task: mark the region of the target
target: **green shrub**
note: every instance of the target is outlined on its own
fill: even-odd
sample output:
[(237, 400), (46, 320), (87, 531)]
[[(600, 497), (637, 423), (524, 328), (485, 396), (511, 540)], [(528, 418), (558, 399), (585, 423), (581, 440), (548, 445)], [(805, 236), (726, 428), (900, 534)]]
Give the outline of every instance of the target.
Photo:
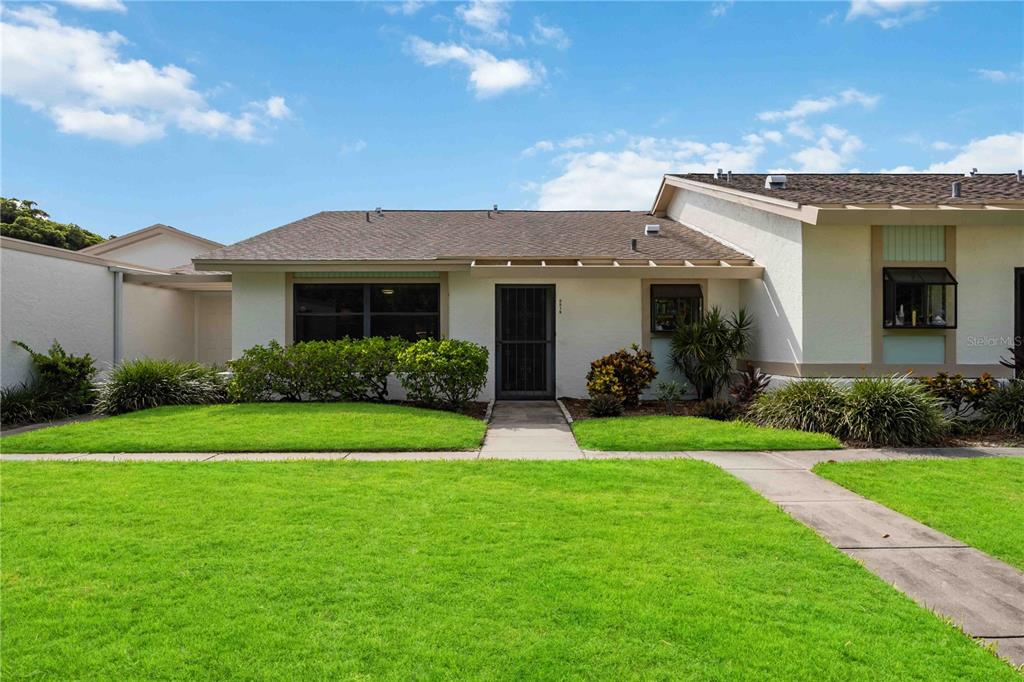
[(792, 382), (760, 396), (749, 406), (745, 418), (758, 426), (828, 433), (843, 438), (843, 420), (845, 404), (845, 391), (834, 382), (822, 379), (807, 379)]
[(693, 406), (692, 413), (693, 416), (722, 421), (727, 421), (733, 418), (736, 414), (737, 410), (737, 406), (733, 403), (727, 400), (719, 399), (709, 399), (697, 403)]
[(258, 345), (245, 350), (240, 358), (227, 362), (233, 376), (229, 384), (229, 394), (235, 402), (259, 402), (281, 399), (288, 401), (302, 400), (303, 390), (302, 380), (295, 368), (294, 355), (302, 352), (283, 347), (276, 341), (272, 340), (266, 346)]
[(485, 384), (488, 365), (488, 352), (485, 347), (468, 341), (424, 339), (409, 345), (398, 354), (396, 373), (410, 400), (431, 405), (439, 405), (453, 409), (459, 409), (477, 396)]
[(288, 373), (288, 380), (278, 382), (293, 392), (289, 399), (297, 400), (305, 398), (314, 401), (360, 400), (364, 397), (361, 380), (356, 372), (354, 342), (348, 339), (337, 341), (317, 341), (301, 342), (280, 350), (282, 357), (282, 372)]
[[(354, 343), (353, 362), (356, 374), (361, 384), (360, 393), (381, 402), (388, 399), (388, 377), (396, 371), (399, 355), (411, 344), (407, 340), (397, 337), (388, 338), (370, 337)], [(485, 351), (484, 362), (486, 375), (486, 349)]]
[(97, 412), (114, 415), (167, 405), (213, 404), (225, 401), (227, 396), (225, 384), (215, 368), (196, 363), (166, 359), (140, 358), (121, 363), (113, 369), (105, 384), (101, 388), (96, 407)]
[(994, 430), (1018, 434), (1024, 434), (1024, 379), (1014, 379), (1000, 386), (987, 396), (981, 406), (983, 417), (983, 422), (986, 427)]
[(944, 413), (944, 405), (942, 399), (932, 394), (919, 382), (910, 380), (905, 376), (896, 375), (884, 377), (856, 379), (846, 393), (843, 421), (846, 433), (850, 439), (864, 442), (870, 446), (914, 446), (934, 443), (944, 435), (949, 425)]
[(47, 402), (56, 402), (60, 406), (49, 419), (84, 413), (89, 411), (95, 399), (95, 389), (93, 382), (97, 370), (90, 355), (76, 356), (68, 354), (59, 343), (55, 340), (46, 354), (36, 352), (24, 343), (19, 341), (13, 342), (28, 352), (31, 356), (39, 390), (47, 394)]
[(735, 359), (745, 353), (750, 343), (753, 320), (743, 309), (727, 319), (717, 307), (713, 307), (697, 320), (689, 323), (680, 323), (673, 334), (671, 345), (671, 354), (674, 365), (694, 387), (700, 400), (715, 398), (727, 384), (733, 371)]
[(65, 411), (62, 400), (57, 396), (43, 389), (37, 380), (36, 382), (24, 382), (15, 386), (3, 387), (0, 391), (0, 423), (4, 428), (8, 428), (26, 424), (38, 423), (68, 416), (72, 416)]
[(740, 373), (736, 381), (730, 389), (730, 395), (736, 402), (740, 409), (744, 409), (765, 392), (770, 384), (771, 377), (756, 367), (749, 366)]
[(940, 372), (932, 377), (925, 377), (920, 380), (923, 386), (931, 393), (939, 398), (956, 419), (961, 419), (980, 409), (982, 403), (989, 394), (996, 389), (997, 383), (990, 374), (985, 373), (980, 377), (970, 381), (959, 374), (953, 375), (944, 372)]
[(587, 390), (590, 395), (611, 394), (620, 398), (625, 407), (636, 407), (639, 403), (640, 394), (648, 387), (657, 375), (652, 354), (634, 344), (630, 350), (622, 349), (592, 362), (587, 377)]
[(619, 396), (608, 393), (599, 393), (591, 395), (587, 405), (588, 413), (594, 417), (616, 417), (622, 415), (624, 411), (623, 401)]

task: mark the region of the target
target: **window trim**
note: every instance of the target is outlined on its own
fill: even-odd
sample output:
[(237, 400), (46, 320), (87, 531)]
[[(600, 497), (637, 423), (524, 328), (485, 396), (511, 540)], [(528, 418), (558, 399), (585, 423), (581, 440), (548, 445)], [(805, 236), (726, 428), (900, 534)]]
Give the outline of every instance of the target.
[[(882, 301), (881, 312), (882, 328), (889, 331), (896, 330), (918, 331), (931, 330), (956, 330), (959, 318), (958, 297), (958, 281), (946, 266), (882, 266), (882, 276), (881, 287)], [(953, 292), (951, 306), (953, 322), (942, 325), (928, 324), (913, 326), (905, 325), (901, 326), (889, 323), (887, 313), (890, 309), (890, 303), (889, 288), (897, 286), (915, 286), (924, 287), (933, 286), (952, 287)], [(899, 283), (888, 274), (893, 271), (926, 271), (929, 270), (944, 273), (936, 276), (936, 281), (927, 281), (923, 279), (918, 283)], [(945, 281), (938, 281), (941, 277)]]
[[(443, 282), (435, 281), (413, 281), (373, 280), (368, 281), (350, 280), (345, 279), (329, 281), (291, 281), (290, 343), (299, 343), (297, 324), (299, 317), (362, 317), (362, 338), (371, 338), (372, 320), (374, 315), (387, 316), (436, 316), (437, 339), (444, 338), (445, 334), (444, 319), (444, 289)], [(362, 288), (362, 311), (357, 313), (298, 313), (299, 286), (358, 286)], [(371, 289), (375, 286), (388, 286), (392, 287), (411, 286), (434, 286), (437, 303), (437, 310), (433, 312), (413, 312), (373, 311)]]

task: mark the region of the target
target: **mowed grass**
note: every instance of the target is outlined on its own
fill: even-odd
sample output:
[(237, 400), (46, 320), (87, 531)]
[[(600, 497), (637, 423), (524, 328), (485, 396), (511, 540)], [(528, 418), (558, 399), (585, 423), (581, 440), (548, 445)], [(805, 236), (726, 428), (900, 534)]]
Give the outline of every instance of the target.
[(741, 450), (783, 450), (830, 449), (842, 447), (837, 439), (826, 434), (764, 428), (738, 421), (720, 421), (695, 417), (667, 415), (587, 419), (574, 422), (573, 429), (580, 446), (585, 449), (617, 451)]
[(161, 407), (104, 419), (48, 428), (0, 439), (0, 451), (7, 453), (195, 452), (385, 450), (464, 450), (479, 447), (487, 425), (481, 420), (454, 413), (396, 405), (365, 403), (260, 403), (222, 405)]
[(31, 679), (597, 679), (794, 680), (1019, 679), (1008, 665), (868, 572), (727, 474), (701, 461), (650, 461), (357, 463), (337, 462), (180, 464), (4, 463), (2, 474), (3, 584), (2, 673), (4, 680)]
[(813, 470), (841, 485), (1024, 570), (1024, 458), (976, 458), (978, 459), (832, 463), (819, 464)]

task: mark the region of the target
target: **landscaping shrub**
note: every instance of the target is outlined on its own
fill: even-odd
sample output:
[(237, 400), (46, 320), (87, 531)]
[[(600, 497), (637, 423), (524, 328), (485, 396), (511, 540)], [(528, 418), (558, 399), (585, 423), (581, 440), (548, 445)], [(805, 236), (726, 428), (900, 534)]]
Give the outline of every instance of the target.
[(614, 417), (622, 415), (624, 410), (623, 401), (619, 396), (608, 393), (599, 393), (591, 395), (587, 408), (590, 415), (594, 417)]
[(945, 372), (940, 372), (932, 377), (925, 377), (920, 380), (923, 386), (932, 394), (939, 398), (954, 419), (963, 419), (979, 409), (986, 397), (996, 389), (998, 383), (986, 372), (980, 377), (970, 381), (959, 374), (951, 375)]
[(981, 406), (983, 414), (983, 422), (986, 427), (998, 431), (1019, 434), (1024, 434), (1024, 379), (1015, 379), (998, 387), (986, 397)]
[[(38, 353), (21, 341), (13, 342), (31, 355), (35, 376), (33, 380), (24, 386), (24, 390), (14, 394), (14, 398), (24, 407), (31, 404), (32, 421), (45, 421), (84, 413), (90, 410), (95, 399), (95, 388), (92, 382), (97, 370), (90, 355), (76, 356), (67, 353), (55, 339), (47, 353)], [(14, 406), (9, 414), (14, 414)]]
[(304, 352), (287, 349), (272, 339), (266, 346), (257, 345), (245, 350), (240, 358), (229, 361), (228, 365), (232, 372), (232, 378), (229, 385), (229, 395), (235, 402), (260, 402), (278, 399), (289, 401), (297, 401), (302, 399), (303, 391), (302, 380), (294, 365), (295, 354)]
[(634, 344), (629, 351), (624, 348), (592, 362), (587, 377), (587, 390), (590, 395), (609, 394), (617, 396), (625, 407), (636, 407), (639, 403), (640, 394), (648, 387), (657, 375), (652, 354)]
[(97, 412), (114, 415), (167, 405), (213, 404), (225, 401), (227, 396), (225, 384), (215, 368), (195, 363), (167, 359), (141, 358), (124, 362), (114, 368), (105, 384), (101, 387), (96, 407)]
[(47, 421), (66, 416), (71, 416), (64, 411), (62, 402), (60, 398), (42, 388), (37, 381), (32, 383), (24, 382), (18, 385), (0, 388), (0, 424), (5, 428)]
[(488, 362), (488, 352), (485, 347), (468, 341), (424, 339), (409, 345), (398, 353), (396, 372), (410, 400), (431, 405), (438, 405), (453, 409), (460, 409), (479, 394), (486, 381)]
[(910, 380), (905, 376), (896, 375), (876, 378), (862, 378), (855, 380), (846, 393), (843, 419), (845, 432), (850, 439), (864, 442), (870, 446), (913, 446), (933, 443), (943, 436), (949, 425), (944, 414), (944, 405), (942, 399), (932, 394), (919, 382)]
[[(381, 402), (388, 398), (387, 379), (396, 370), (399, 355), (410, 345), (410, 341), (397, 337), (388, 338), (372, 337), (353, 342), (353, 361), (355, 372), (361, 383), (361, 393)], [(486, 351), (485, 349), (484, 364), (484, 374), (486, 374)], [(473, 397), (480, 392), (478, 388)]]
[(719, 399), (708, 399), (697, 403), (693, 406), (692, 415), (697, 417), (701, 417), (714, 420), (727, 421), (731, 419), (736, 415), (737, 409), (736, 405), (727, 400)]
[(739, 373), (738, 378), (730, 390), (730, 394), (740, 409), (744, 409), (766, 391), (772, 378), (757, 368), (749, 365), (745, 370)]
[(674, 412), (674, 405), (683, 397), (683, 391), (680, 385), (674, 381), (663, 381), (658, 384), (656, 388), (656, 396), (658, 400), (666, 404), (667, 412), (671, 416)]
[(715, 398), (728, 382), (733, 371), (735, 359), (745, 353), (750, 343), (753, 319), (742, 309), (727, 319), (717, 307), (713, 307), (696, 321), (678, 324), (671, 341), (671, 354), (674, 365), (695, 388), (700, 400)]
[(746, 418), (756, 425), (776, 428), (828, 433), (843, 438), (843, 419), (845, 404), (845, 391), (833, 381), (821, 379), (806, 379), (791, 382), (777, 389), (761, 395), (748, 407)]
[(286, 387), (295, 392), (293, 399), (298, 400), (304, 397), (314, 401), (360, 400), (366, 396), (362, 383), (356, 371), (354, 342), (346, 339), (339, 341), (311, 341), (298, 343), (281, 350), (283, 360), (282, 368), (291, 378)]

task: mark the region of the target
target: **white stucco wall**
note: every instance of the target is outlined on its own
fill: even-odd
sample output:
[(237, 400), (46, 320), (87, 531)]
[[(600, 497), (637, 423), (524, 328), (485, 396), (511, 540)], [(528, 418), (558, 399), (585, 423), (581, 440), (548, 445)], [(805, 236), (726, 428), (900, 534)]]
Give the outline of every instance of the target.
[(286, 299), (285, 272), (234, 272), (232, 278), (231, 351), (232, 358), (240, 357), (244, 350), (258, 344), (265, 344), (274, 339), (283, 345), (286, 341)]
[(98, 366), (110, 366), (113, 350), (113, 275), (105, 266), (79, 262), (6, 248), (0, 250), (0, 274), (2, 278), (0, 289), (0, 357), (0, 379), (5, 387), (31, 378), (31, 362), (27, 353), (13, 344), (14, 339), (23, 341), (35, 350), (45, 352), (56, 338), (70, 354), (92, 354)]
[(958, 281), (958, 321), (956, 354), (958, 364), (993, 364), (1006, 354), (1014, 333), (1014, 267), (1024, 267), (1024, 225), (994, 227), (972, 226), (958, 226), (956, 238), (956, 277)]
[(124, 317), (124, 342), (123, 359), (128, 360), (141, 357), (149, 357), (192, 361), (195, 357), (195, 333), (194, 292), (159, 288), (129, 283), (123, 285)]
[(701, 230), (731, 244), (755, 258), (757, 262), (765, 266), (764, 280), (745, 280), (739, 284), (739, 303), (754, 316), (756, 325), (754, 346), (750, 355), (757, 360), (787, 362), (803, 362), (802, 222), (699, 193), (678, 189), (667, 209), (668, 217)]
[(195, 297), (195, 352), (197, 361), (211, 365), (222, 365), (231, 358), (232, 304), (230, 292), (196, 292)]
[(189, 263), (194, 256), (214, 248), (206, 244), (180, 235), (158, 234), (140, 241), (109, 249), (97, 254), (106, 259), (148, 267), (168, 269)]
[(555, 372), (556, 396), (586, 397), (586, 376), (591, 361), (601, 356), (642, 341), (641, 327), (642, 309), (640, 279), (591, 279), (587, 278), (546, 280), (534, 279), (497, 280), (471, 277), (468, 273), (454, 272), (449, 274), (449, 337), (477, 342), (488, 348), (491, 360), (486, 387), (480, 399), (487, 400), (494, 396), (495, 312), (495, 284), (555, 284), (556, 312)]
[(824, 226), (806, 225), (803, 229), (803, 362), (808, 363), (872, 363), (872, 308), (871, 226)]

